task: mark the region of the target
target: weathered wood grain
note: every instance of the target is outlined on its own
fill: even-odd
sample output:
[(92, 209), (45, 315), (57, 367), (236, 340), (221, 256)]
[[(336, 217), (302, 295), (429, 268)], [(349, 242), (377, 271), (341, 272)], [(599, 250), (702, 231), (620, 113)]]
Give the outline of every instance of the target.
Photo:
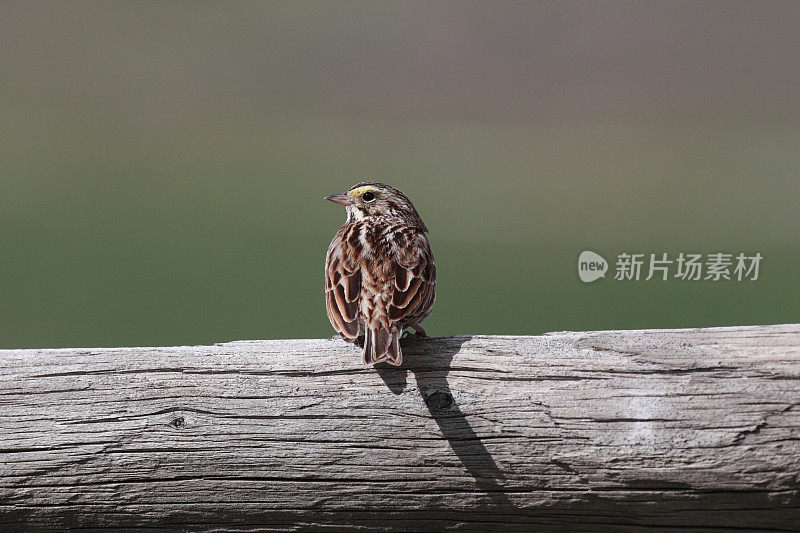
[(361, 366), (359, 349), (333, 340), (246, 341), (198, 347), (0, 351), (0, 530), (115, 527), (231, 530), (341, 528), (414, 530), (457, 529), (567, 529), (730, 528), (800, 530), (800, 325), (703, 329), (555, 333), (534, 337), (471, 336), (405, 341), (403, 368)]

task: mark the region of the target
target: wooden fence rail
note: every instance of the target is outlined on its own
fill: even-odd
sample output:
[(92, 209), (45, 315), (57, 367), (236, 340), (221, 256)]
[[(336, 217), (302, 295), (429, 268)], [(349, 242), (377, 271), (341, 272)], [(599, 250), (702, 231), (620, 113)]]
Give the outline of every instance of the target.
[(0, 529), (139, 528), (245, 530), (335, 528), (411, 530), (468, 529), (633, 530), (659, 528), (728, 528), (800, 530), (800, 324), (706, 329), (550, 333), (541, 337), (467, 336), (404, 341), (405, 364), (399, 368), (361, 366), (359, 349), (334, 340), (247, 341), (196, 347), (29, 350), (0, 350)]

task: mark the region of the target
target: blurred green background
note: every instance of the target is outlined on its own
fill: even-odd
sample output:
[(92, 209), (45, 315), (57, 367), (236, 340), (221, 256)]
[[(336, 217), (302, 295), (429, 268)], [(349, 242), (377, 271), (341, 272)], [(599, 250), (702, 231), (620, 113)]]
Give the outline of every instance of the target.
[[(321, 199), (369, 177), (403, 188), (429, 226), (439, 274), (437, 305), (425, 329), (434, 336), (476, 333), (531, 334), (566, 329), (657, 328), (800, 322), (800, 39), (800, 4), (793, 2), (724, 2), (550, 2), (546, 3), (450, 2), (5, 2), (0, 23), (0, 118), (0, 347), (38, 347), (196, 344), (247, 338), (327, 337), (333, 334), (324, 311), (321, 269), (328, 243), (345, 216), (341, 208)], [(613, 261), (618, 252), (760, 252), (764, 257), (758, 282), (614, 281), (613, 276), (585, 285), (577, 278), (577, 255), (588, 248)]]

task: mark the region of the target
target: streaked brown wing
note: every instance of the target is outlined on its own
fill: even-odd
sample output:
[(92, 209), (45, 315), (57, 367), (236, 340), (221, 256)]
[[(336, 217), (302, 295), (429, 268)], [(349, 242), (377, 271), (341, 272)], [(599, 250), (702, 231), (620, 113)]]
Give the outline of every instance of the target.
[(341, 239), (341, 235), (337, 234), (329, 249), (326, 261), (325, 274), (326, 305), (329, 321), (336, 331), (340, 333), (343, 338), (353, 340), (357, 338), (359, 330), (358, 315), (358, 301), (361, 289), (361, 279), (360, 272), (355, 263), (349, 263), (342, 257), (353, 257), (342, 248), (349, 245)]
[(394, 282), (392, 299), (388, 311), (390, 321), (408, 325), (421, 322), (427, 317), (431, 310), (435, 296), (436, 269), (428, 242), (424, 234), (420, 234), (415, 245), (410, 248), (408, 254), (401, 254), (393, 261), (394, 275)]

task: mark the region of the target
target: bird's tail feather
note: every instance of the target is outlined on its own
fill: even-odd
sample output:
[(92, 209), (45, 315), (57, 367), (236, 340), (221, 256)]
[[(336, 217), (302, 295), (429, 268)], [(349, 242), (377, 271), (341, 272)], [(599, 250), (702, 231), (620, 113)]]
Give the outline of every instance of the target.
[(397, 366), (402, 365), (402, 354), (399, 341), (400, 334), (400, 330), (391, 331), (384, 329), (377, 329), (367, 328), (365, 334), (364, 350), (363, 359), (365, 364), (373, 364), (384, 361)]

